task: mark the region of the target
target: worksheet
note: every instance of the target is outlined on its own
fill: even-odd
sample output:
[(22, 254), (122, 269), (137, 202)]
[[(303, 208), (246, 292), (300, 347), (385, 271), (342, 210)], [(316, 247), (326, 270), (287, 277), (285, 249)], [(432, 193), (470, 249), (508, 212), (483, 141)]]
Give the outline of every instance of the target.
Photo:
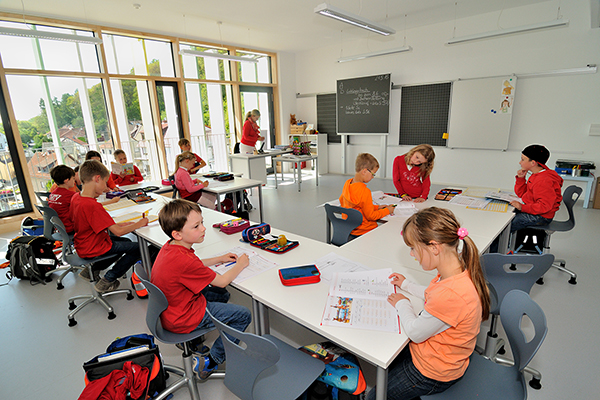
[[(229, 253), (235, 253), (238, 257), (243, 254), (247, 254), (249, 258), (249, 265), (235, 278), (233, 282), (240, 283), (263, 272), (278, 266), (279, 264), (263, 257), (252, 250), (240, 247), (234, 247), (228, 251), (217, 254), (211, 257), (217, 257)], [(236, 262), (216, 264), (208, 267), (217, 273), (221, 275), (230, 270)]]
[(315, 263), (321, 274), (321, 279), (330, 282), (335, 273), (342, 272), (370, 271), (370, 268), (364, 265), (338, 255), (332, 252), (316, 260)]

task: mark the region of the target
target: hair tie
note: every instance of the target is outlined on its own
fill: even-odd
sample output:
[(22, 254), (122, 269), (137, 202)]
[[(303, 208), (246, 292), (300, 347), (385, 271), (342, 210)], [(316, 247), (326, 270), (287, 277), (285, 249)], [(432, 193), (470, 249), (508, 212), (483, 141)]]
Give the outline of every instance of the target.
[(464, 239), (468, 234), (468, 233), (467, 229), (463, 228), (459, 228), (457, 232), (459, 239), (464, 240)]

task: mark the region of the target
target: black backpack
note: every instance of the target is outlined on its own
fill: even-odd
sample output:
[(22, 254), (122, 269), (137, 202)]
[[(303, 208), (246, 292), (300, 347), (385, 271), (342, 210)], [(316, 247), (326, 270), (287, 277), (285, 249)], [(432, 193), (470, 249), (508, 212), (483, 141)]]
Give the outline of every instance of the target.
[(8, 246), (6, 257), (10, 264), (10, 269), (7, 273), (9, 281), (14, 277), (22, 279), (30, 280), (32, 284), (42, 283), (46, 284), (46, 273), (55, 269), (58, 265), (58, 261), (53, 251), (53, 242), (42, 236), (21, 236), (12, 240)]

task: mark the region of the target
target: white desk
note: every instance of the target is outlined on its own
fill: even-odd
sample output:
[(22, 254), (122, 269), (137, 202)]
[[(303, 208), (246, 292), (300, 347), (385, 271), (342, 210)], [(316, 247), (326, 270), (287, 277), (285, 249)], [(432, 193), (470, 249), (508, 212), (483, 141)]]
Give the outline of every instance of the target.
[[(210, 180), (208, 186), (203, 189), (204, 191), (216, 194), (217, 196), (217, 209), (221, 210), (221, 204), (220, 195), (236, 192), (256, 187), (258, 191), (258, 196), (259, 210), (260, 222), (263, 222), (262, 186), (262, 181), (236, 177), (232, 180), (220, 182), (218, 187), (211, 187)], [(236, 201), (233, 207), (237, 207)]]
[(171, 191), (172, 187), (169, 185), (163, 185), (161, 181), (143, 181), (137, 184), (125, 185), (120, 185), (119, 188), (124, 191), (139, 189), (142, 189), (153, 186), (154, 187), (158, 187), (158, 189), (153, 191), (153, 193), (162, 193)]
[[(283, 156), (277, 157), (272, 160), (275, 162), (288, 162), (292, 163), (292, 168), (294, 172), (294, 178), (298, 184), (298, 191), (301, 192), (302, 174), (301, 163), (306, 161), (315, 160), (315, 170), (316, 186), (318, 186), (318, 179), (319, 175), (318, 170), (318, 155), (300, 155), (298, 156), (289, 154)], [(282, 169), (282, 174), (281, 179), (283, 183), (283, 167)], [(275, 171), (275, 179), (277, 182), (276, 173)], [(296, 174), (298, 176), (296, 179)]]
[[(230, 165), (230, 170), (236, 173), (240, 173), (245, 177), (251, 179), (260, 180), (265, 186), (267, 182), (266, 167), (266, 158), (271, 157), (272, 161), (274, 157), (291, 152), (291, 150), (278, 150), (266, 151), (261, 154), (240, 154), (238, 153), (229, 155)], [(277, 188), (276, 170), (275, 172), (275, 183)]]
[(580, 176), (574, 176), (566, 174), (559, 174), (564, 180), (568, 180), (581, 182), (585, 182), (586, 184), (584, 199), (583, 208), (589, 208), (589, 204), (591, 196), (593, 189), (595, 178), (596, 177), (592, 174), (586, 177)]

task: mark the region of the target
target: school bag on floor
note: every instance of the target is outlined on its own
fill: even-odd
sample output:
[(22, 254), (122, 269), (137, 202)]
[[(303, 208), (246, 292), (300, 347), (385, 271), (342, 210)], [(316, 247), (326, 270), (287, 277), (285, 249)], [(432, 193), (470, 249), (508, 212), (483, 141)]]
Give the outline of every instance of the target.
[(21, 236), (12, 240), (8, 246), (6, 257), (10, 264), (10, 269), (7, 273), (9, 281), (14, 277), (21, 279), (30, 280), (32, 284), (42, 283), (46, 284), (46, 273), (56, 269), (58, 261), (53, 251), (54, 243), (43, 236)]

